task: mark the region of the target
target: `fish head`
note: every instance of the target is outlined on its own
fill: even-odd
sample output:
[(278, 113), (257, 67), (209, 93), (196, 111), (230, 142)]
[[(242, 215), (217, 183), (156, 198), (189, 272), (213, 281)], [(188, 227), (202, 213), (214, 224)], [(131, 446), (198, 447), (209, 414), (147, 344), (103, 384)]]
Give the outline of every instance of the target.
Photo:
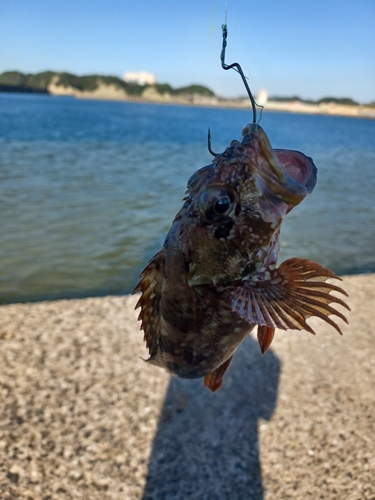
[(222, 154), (216, 156), (212, 163), (198, 170), (189, 180), (185, 204), (177, 217), (179, 221), (179, 236), (186, 260), (189, 264), (188, 281), (190, 286), (209, 284), (223, 284), (232, 282), (257, 273), (262, 268), (276, 264), (279, 248), (279, 232), (281, 223), (286, 214), (309, 194), (315, 186), (317, 171), (312, 159), (297, 151), (273, 149), (264, 130), (257, 123), (244, 126), (240, 141), (234, 140)]

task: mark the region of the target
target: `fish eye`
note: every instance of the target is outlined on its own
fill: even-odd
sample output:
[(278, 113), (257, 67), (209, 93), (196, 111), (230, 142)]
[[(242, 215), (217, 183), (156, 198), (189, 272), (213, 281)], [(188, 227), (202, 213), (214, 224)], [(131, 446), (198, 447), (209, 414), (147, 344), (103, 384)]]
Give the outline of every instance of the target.
[(225, 195), (216, 201), (212, 207), (215, 214), (221, 216), (219, 215), (224, 215), (228, 210), (230, 206), (230, 201), (229, 196)]
[(234, 190), (228, 187), (222, 186), (211, 186), (202, 193), (198, 202), (198, 208), (205, 219), (212, 222), (221, 221), (230, 215), (235, 205), (236, 198), (236, 194)]

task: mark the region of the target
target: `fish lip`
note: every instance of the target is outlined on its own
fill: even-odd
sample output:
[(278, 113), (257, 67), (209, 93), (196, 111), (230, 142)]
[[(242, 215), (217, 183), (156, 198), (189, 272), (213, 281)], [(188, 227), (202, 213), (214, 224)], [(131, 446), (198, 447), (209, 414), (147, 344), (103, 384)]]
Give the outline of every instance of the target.
[(250, 170), (259, 180), (260, 189), (265, 197), (277, 198), (280, 202), (284, 202), (290, 209), (299, 204), (315, 187), (317, 175), (317, 169), (312, 159), (299, 151), (279, 149), (273, 149), (267, 136), (263, 129), (257, 124), (248, 124), (243, 127), (242, 134), (241, 145), (253, 150), (260, 160), (250, 164)]

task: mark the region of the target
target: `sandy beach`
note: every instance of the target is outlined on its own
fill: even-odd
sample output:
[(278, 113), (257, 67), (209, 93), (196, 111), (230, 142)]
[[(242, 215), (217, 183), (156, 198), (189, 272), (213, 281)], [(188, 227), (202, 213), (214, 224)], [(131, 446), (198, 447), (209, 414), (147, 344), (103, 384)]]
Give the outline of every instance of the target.
[(148, 499), (339, 499), (352, 500), (375, 499), (375, 339), (374, 334), (375, 274), (345, 277), (343, 285), (350, 295), (349, 325), (342, 324), (343, 337), (317, 318), (308, 320), (317, 333), (315, 337), (306, 332), (278, 331), (270, 350), (262, 357), (253, 334), (240, 346), (220, 391), (211, 394), (200, 380), (188, 381), (170, 377), (166, 372), (141, 361), (147, 356), (134, 309), (137, 298), (126, 296), (0, 306), (1, 405), (0, 414), (0, 499), (119, 499), (123, 500)]

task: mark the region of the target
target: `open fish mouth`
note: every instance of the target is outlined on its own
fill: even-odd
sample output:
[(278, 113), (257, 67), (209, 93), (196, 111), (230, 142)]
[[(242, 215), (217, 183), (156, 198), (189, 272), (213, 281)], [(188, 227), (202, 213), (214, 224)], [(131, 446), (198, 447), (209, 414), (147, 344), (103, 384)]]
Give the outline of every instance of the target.
[(297, 182), (305, 187), (308, 195), (312, 192), (316, 184), (317, 178), (317, 169), (312, 159), (301, 152), (293, 150), (275, 149), (274, 152), (285, 171)]
[(315, 186), (317, 178), (317, 169), (312, 159), (299, 151), (279, 149), (273, 149), (267, 136), (263, 129), (257, 124), (250, 124), (243, 127), (241, 144), (250, 146), (259, 156), (259, 160), (255, 165), (251, 165), (252, 173), (256, 176), (259, 193), (265, 202), (263, 208), (266, 209), (270, 205), (277, 206), (277, 211), (279, 216), (283, 216), (290, 210), (301, 202), (308, 194), (312, 192)]

